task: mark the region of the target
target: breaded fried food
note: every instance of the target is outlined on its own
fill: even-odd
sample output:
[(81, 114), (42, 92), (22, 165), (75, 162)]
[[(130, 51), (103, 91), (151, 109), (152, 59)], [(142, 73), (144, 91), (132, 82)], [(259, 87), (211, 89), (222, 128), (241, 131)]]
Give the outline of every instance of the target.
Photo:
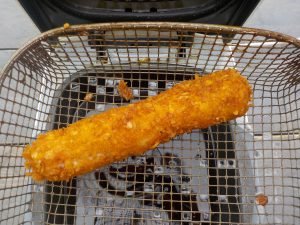
[(148, 150), (153, 149), (160, 144), (168, 141), (178, 135), (197, 129), (206, 128), (210, 126), (242, 116), (247, 112), (252, 94), (251, 88), (246, 79), (233, 69), (223, 70), (202, 77), (196, 76), (195, 80), (183, 81), (172, 88), (156, 96), (148, 98), (139, 102), (118, 108), (113, 108), (107, 111), (81, 120), (62, 129), (54, 130), (38, 136), (36, 141), (26, 147), (23, 154), (26, 161), (25, 167), (31, 170), (30, 174), (36, 181), (45, 180), (54, 181), (69, 180), (73, 177), (90, 172), (98, 168), (126, 158), (130, 156), (137, 156)]

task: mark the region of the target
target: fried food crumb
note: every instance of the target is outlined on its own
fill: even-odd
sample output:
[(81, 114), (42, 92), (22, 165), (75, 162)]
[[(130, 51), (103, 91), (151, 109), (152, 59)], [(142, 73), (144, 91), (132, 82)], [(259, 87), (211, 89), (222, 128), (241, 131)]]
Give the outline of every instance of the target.
[(120, 96), (126, 100), (128, 101), (132, 99), (133, 98), (133, 94), (131, 88), (128, 87), (126, 82), (124, 80), (120, 80), (118, 87), (118, 91)]
[(150, 62), (150, 58), (148, 56), (147, 58), (143, 58), (138, 60), (138, 63), (146, 63)]
[(262, 194), (258, 194), (257, 196), (256, 194), (256, 204), (263, 206), (266, 206), (264, 205), (268, 204), (268, 197), (266, 195)]
[(86, 93), (85, 98), (84, 96), (84, 101), (90, 102), (91, 101), (93, 97), (93, 93)]
[(66, 29), (70, 28), (70, 24), (68, 23), (64, 23), (63, 28)]

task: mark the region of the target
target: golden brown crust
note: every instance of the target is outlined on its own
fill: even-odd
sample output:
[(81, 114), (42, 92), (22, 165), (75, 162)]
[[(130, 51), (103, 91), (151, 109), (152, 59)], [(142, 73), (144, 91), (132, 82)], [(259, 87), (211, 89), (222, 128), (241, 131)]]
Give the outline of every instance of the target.
[(196, 129), (206, 128), (212, 125), (244, 115), (248, 109), (252, 94), (251, 89), (246, 79), (241, 76), (235, 69), (222, 70), (206, 76), (200, 77), (194, 80), (184, 81), (170, 89), (158, 95), (130, 105), (111, 109), (103, 113), (86, 118), (68, 126), (64, 129), (54, 130), (38, 136), (37, 140), (25, 148), (23, 155), (26, 160), (26, 167), (31, 170), (32, 177), (36, 180), (48, 180), (53, 181), (68, 180), (75, 176), (87, 173), (95, 169), (131, 156), (143, 154), (147, 150), (155, 148), (159, 144), (167, 141), (177, 135)]

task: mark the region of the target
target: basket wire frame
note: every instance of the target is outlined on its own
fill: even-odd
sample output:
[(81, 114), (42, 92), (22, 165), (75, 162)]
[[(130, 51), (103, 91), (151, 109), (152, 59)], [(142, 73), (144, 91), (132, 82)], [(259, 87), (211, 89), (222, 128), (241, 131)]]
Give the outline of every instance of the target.
[[(300, 224), (299, 175), (300, 146), (299, 129), (300, 106), (299, 99), (300, 43), (295, 39), (278, 33), (255, 29), (208, 25), (177, 23), (118, 23), (87, 25), (56, 29), (43, 34), (20, 49), (3, 70), (0, 81), (0, 224), (174, 224)], [(50, 129), (62, 128), (84, 117), (156, 95), (183, 80), (193, 79), (195, 72), (204, 75), (214, 71), (232, 67), (236, 68), (245, 76), (253, 87), (253, 105), (244, 117), (219, 125), (180, 136), (139, 157), (132, 157), (67, 182), (50, 182), (36, 183), (26, 176), (21, 150), (35, 139), (37, 135)], [(133, 90), (134, 98), (129, 102), (118, 96), (117, 87), (119, 80), (125, 80)], [(84, 100), (90, 92), (92, 99)]]

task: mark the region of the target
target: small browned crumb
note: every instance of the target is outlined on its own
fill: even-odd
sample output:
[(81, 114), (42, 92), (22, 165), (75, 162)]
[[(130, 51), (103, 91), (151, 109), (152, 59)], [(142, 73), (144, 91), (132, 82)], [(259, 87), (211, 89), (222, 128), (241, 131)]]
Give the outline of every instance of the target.
[(88, 36), (89, 34), (89, 32), (87, 31), (81, 31), (80, 34), (82, 36)]
[(66, 29), (70, 28), (70, 24), (68, 23), (64, 23), (63, 28)]
[(256, 194), (256, 204), (263, 206), (266, 206), (264, 205), (268, 204), (268, 197), (266, 195), (262, 194), (258, 194), (257, 196)]
[(108, 63), (108, 59), (106, 58), (102, 58), (100, 59), (101, 63), (106, 64)]
[(147, 58), (143, 58), (138, 60), (139, 63), (146, 63), (150, 62), (150, 58), (148, 56)]
[(84, 96), (84, 101), (88, 101), (87, 102), (91, 101), (93, 97), (93, 93), (86, 93), (85, 98)]
[(126, 100), (128, 101), (132, 99), (133, 98), (133, 94), (131, 88), (128, 87), (126, 82), (124, 80), (120, 80), (118, 87), (118, 91), (120, 96)]

